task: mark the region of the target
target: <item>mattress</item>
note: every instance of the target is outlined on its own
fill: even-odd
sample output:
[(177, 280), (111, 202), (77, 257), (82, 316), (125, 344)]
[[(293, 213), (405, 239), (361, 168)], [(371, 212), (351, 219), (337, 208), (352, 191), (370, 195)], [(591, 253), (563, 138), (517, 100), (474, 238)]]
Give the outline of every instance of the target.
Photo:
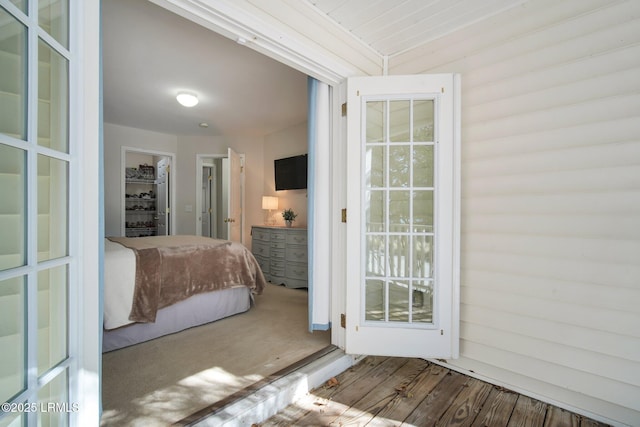
[(162, 336), (182, 331), (186, 329), (204, 324), (247, 311), (251, 306), (253, 300), (251, 290), (239, 287), (206, 293), (193, 296), (185, 300), (159, 310), (154, 323), (136, 323), (110, 330), (104, 330), (103, 334), (102, 347), (103, 352), (111, 351), (154, 339)]
[[(136, 238), (121, 238), (105, 239), (104, 276), (104, 315), (103, 352), (114, 350), (176, 332), (246, 311), (251, 307), (254, 293), (261, 293), (266, 282), (257, 262), (251, 253), (242, 244), (197, 236), (155, 236)], [(139, 301), (143, 303), (145, 317), (140, 318)], [(158, 300), (156, 305), (149, 303), (149, 294)], [(147, 316), (152, 305), (152, 317)]]

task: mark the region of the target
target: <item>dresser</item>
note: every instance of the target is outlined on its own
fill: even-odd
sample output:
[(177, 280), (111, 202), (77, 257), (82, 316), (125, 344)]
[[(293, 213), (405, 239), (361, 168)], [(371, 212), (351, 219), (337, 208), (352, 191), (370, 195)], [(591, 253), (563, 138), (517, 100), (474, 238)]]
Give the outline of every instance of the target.
[(308, 259), (307, 230), (303, 228), (294, 228), (259, 226), (252, 226), (252, 251), (262, 270), (267, 280), (275, 284), (283, 284), (287, 287), (292, 288), (308, 287)]

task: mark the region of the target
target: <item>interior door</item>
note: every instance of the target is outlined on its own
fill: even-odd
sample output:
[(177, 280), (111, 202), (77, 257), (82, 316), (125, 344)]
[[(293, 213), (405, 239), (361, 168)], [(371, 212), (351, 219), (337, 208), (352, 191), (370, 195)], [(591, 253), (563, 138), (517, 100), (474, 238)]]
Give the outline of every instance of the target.
[(228, 209), (225, 221), (227, 225), (227, 239), (233, 241), (242, 242), (242, 163), (240, 155), (230, 148), (228, 148), (228, 156), (229, 166), (226, 171), (228, 175), (226, 180), (228, 187)]
[(347, 82), (348, 115), (347, 120), (347, 212), (347, 254), (355, 254), (356, 260), (347, 262), (346, 347), (347, 353), (434, 358), (458, 357), (458, 287), (459, 150), (458, 77), (450, 74), (351, 78)]
[(169, 185), (170, 163), (168, 158), (164, 158), (157, 162), (157, 235), (169, 235), (170, 231), (169, 227), (170, 221), (170, 216)]
[(202, 188), (201, 197), (202, 197), (201, 204), (201, 236), (214, 237), (213, 228), (214, 222), (212, 221), (213, 209), (213, 184), (212, 186), (214, 174), (213, 166), (206, 165), (202, 167)]

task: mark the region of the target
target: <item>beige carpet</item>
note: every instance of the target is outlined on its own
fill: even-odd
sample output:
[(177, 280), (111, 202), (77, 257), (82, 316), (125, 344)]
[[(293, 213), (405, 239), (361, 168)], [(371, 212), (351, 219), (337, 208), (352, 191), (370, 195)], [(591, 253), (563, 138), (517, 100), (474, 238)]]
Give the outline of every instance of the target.
[(162, 426), (171, 424), (258, 381), (323, 348), (330, 344), (330, 332), (318, 331), (312, 333), (308, 332), (307, 290), (288, 289), (281, 286), (268, 285), (263, 294), (256, 297), (256, 305), (247, 312), (192, 329), (103, 355), (103, 413), (101, 426)]

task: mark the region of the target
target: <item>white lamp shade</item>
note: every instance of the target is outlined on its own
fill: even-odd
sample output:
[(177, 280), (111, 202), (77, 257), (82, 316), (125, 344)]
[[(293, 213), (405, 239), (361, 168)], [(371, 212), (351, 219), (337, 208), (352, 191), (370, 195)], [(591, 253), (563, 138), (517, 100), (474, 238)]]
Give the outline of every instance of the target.
[(262, 209), (269, 210), (279, 209), (278, 208), (278, 197), (272, 196), (263, 196), (262, 199)]

